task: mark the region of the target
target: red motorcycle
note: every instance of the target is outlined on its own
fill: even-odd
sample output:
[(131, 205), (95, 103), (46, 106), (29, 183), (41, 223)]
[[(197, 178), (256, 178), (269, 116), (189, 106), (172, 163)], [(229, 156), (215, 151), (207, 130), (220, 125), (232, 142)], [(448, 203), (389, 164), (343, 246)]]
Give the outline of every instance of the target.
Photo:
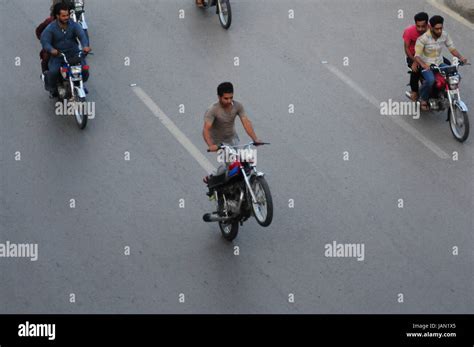
[[(464, 142), (469, 137), (469, 130), (468, 107), (461, 99), (459, 87), (461, 77), (458, 72), (458, 67), (466, 64), (456, 60), (452, 65), (444, 66), (439, 66), (433, 65), (429, 68), (434, 72), (435, 78), (435, 82), (431, 91), (428, 103), (430, 110), (435, 111), (441, 111), (448, 110), (446, 121), (449, 121), (451, 131), (455, 138), (460, 142)], [(410, 94), (407, 90), (406, 94), (410, 99)]]

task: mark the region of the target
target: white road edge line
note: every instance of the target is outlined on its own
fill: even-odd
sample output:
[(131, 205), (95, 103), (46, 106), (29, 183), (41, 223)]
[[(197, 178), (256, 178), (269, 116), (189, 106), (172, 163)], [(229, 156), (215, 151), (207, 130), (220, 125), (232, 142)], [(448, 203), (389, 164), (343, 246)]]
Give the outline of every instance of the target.
[(138, 97), (147, 107), (161, 122), (178, 141), (191, 155), (200, 165), (208, 174), (216, 169), (211, 162), (204, 156), (188, 138), (172, 121), (160, 108), (146, 93), (143, 89), (137, 86), (131, 88)]
[(472, 30), (474, 30), (474, 25), (465, 18), (460, 15), (439, 1), (437, 0), (427, 0), (428, 3), (432, 6), (447, 14), (454, 19), (463, 24)]
[[(448, 154), (437, 145), (426, 137), (413, 127), (399, 117), (387, 117), (399, 126), (410, 134), (424, 145), (433, 152), (441, 159), (446, 159), (450, 158)], [(365, 99), (370, 103), (379, 109), (381, 103), (373, 96), (362, 88), (357, 83), (347, 76), (337, 68), (329, 64), (324, 64), (325, 67), (339, 78), (343, 82), (354, 90)]]

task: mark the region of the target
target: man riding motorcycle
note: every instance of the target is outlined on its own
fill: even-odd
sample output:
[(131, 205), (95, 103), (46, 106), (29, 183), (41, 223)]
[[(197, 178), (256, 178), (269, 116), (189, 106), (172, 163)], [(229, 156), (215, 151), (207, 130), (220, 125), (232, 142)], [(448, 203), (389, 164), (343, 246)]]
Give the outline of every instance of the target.
[[(63, 59), (59, 54), (61, 52), (67, 55), (76, 55), (80, 50), (76, 38), (79, 38), (83, 48), (84, 53), (89, 53), (91, 49), (87, 38), (81, 26), (73, 21), (69, 19), (69, 6), (63, 2), (55, 4), (53, 10), (54, 21), (50, 23), (42, 33), (40, 38), (43, 49), (47, 51), (51, 56), (48, 64), (47, 87), (50, 92), (51, 97), (57, 96), (57, 82), (60, 75), (60, 67)], [(83, 77), (85, 82), (89, 78), (86, 72)], [(82, 64), (86, 65), (84, 57), (82, 57)]]
[[(240, 102), (233, 100), (234, 89), (232, 83), (228, 82), (223, 82), (217, 87), (218, 101), (210, 106), (204, 116), (203, 138), (207, 145), (210, 152), (215, 152), (219, 150), (218, 145), (223, 144), (234, 146), (239, 143), (239, 139), (235, 130), (235, 118), (239, 116), (243, 126), (248, 135), (256, 143), (262, 143), (256, 135), (251, 122), (247, 115), (243, 106)], [(217, 169), (216, 175), (220, 174), (226, 170), (226, 162)], [(207, 185), (210, 176), (206, 176), (203, 180)]]
[(431, 65), (444, 66), (448, 66), (443, 62), (443, 58), (441, 54), (442, 45), (445, 45), (453, 56), (457, 57), (461, 62), (466, 63), (467, 59), (465, 58), (457, 51), (451, 38), (447, 32), (443, 30), (444, 18), (438, 15), (435, 15), (429, 19), (430, 27), (426, 32), (417, 39), (415, 46), (415, 60), (423, 70), (422, 71), (422, 75), (424, 80), (420, 90), (421, 108), (424, 111), (429, 110), (428, 101), (431, 91), (435, 81), (435, 77), (433, 72), (430, 68)]
[(428, 27), (428, 14), (424, 12), (419, 12), (414, 17), (415, 24), (408, 27), (404, 30), (403, 35), (404, 45), (404, 49), (406, 56), (406, 61), (409, 68), (411, 68), (410, 80), (410, 84), (411, 90), (410, 96), (413, 101), (416, 101), (418, 97), (419, 86), (419, 82), (421, 74), (418, 64), (415, 60), (415, 48), (416, 40), (427, 31)]

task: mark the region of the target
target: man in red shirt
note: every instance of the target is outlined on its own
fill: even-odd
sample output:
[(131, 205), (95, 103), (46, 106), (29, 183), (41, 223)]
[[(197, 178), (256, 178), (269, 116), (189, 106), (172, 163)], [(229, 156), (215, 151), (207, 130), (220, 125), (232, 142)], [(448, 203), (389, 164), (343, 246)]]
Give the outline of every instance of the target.
[(428, 14), (424, 12), (420, 12), (414, 16), (415, 24), (408, 27), (404, 30), (403, 34), (404, 46), (404, 50), (406, 55), (406, 59), (408, 67), (410, 67), (412, 71), (410, 79), (411, 93), (411, 100), (416, 101), (418, 97), (419, 81), (421, 73), (421, 69), (416, 61), (414, 57), (415, 53), (415, 48), (416, 40), (427, 31), (428, 27)]

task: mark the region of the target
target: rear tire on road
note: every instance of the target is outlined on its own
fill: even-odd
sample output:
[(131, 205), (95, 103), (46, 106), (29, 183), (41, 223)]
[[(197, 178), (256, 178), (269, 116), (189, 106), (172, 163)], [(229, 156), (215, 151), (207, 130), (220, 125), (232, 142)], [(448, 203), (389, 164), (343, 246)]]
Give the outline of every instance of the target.
[(225, 223), (223, 222), (219, 222), (219, 227), (221, 231), (222, 235), (227, 241), (231, 241), (235, 239), (238, 233), (239, 228), (239, 224), (238, 221), (234, 221), (236, 222)]

